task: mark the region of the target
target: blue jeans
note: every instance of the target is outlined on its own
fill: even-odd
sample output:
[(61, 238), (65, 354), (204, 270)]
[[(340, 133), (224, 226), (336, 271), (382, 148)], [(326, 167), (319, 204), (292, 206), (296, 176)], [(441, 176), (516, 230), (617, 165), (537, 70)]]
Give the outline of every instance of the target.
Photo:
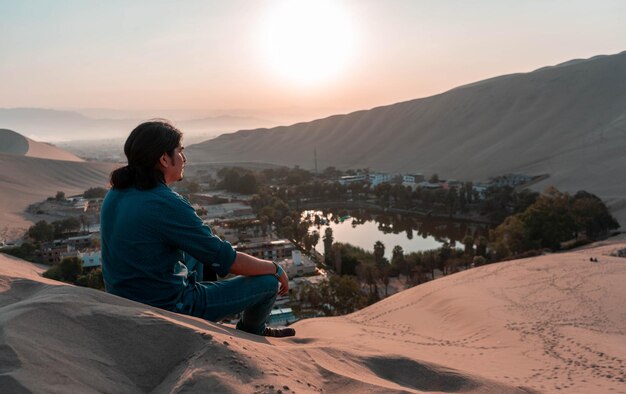
[(265, 275), (248, 277), (244, 276), (239, 276), (229, 279), (212, 282), (197, 282), (195, 277), (202, 278), (202, 263), (188, 257), (186, 263), (191, 273), (189, 277), (190, 281), (174, 311), (213, 321), (218, 321), (224, 317), (242, 312), (242, 317), (237, 324), (238, 329), (261, 336), (266, 326), (266, 322), (274, 304), (278, 290), (278, 279), (272, 275)]

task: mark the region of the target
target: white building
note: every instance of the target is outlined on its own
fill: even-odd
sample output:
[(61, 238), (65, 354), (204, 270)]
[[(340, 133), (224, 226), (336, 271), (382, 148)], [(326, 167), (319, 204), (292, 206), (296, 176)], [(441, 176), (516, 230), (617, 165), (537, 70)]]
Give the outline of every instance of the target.
[(389, 174), (381, 173), (374, 173), (369, 175), (369, 183), (370, 181), (372, 187), (374, 187), (380, 184), (385, 182), (389, 182), (391, 180), (391, 176)]
[(407, 174), (403, 175), (403, 183), (416, 184), (420, 182), (424, 181), (424, 175), (422, 174)]
[(272, 310), (268, 318), (268, 325), (273, 326), (284, 326), (288, 325), (297, 321), (296, 317), (295, 317), (291, 308), (278, 308)]
[(424, 176), (421, 174), (405, 174), (407, 175), (403, 175), (403, 180), (402, 185), (405, 186), (410, 187), (414, 192), (416, 189), (419, 185), (419, 183), (424, 181)]
[(100, 250), (96, 251), (81, 253), (80, 252), (79, 256), (82, 260), (83, 268), (94, 268), (102, 266), (102, 262), (101, 251)]
[(446, 186), (446, 188), (451, 189), (461, 189), (463, 186), (463, 182), (462, 182), (458, 180), (450, 179), (445, 182)]
[(492, 185), (483, 183), (473, 184), (473, 191), (477, 193), (480, 199), (483, 200), (487, 197), (486, 196), (488, 189), (493, 186)]
[(363, 182), (368, 182), (368, 177), (364, 174), (361, 174), (357, 175), (343, 176), (337, 181), (342, 185), (346, 185), (354, 183)]
[(292, 250), (291, 255), (292, 255), (291, 259), (287, 258), (277, 261), (277, 262), (285, 271), (290, 278), (314, 274), (316, 271), (316, 264), (308, 256), (304, 255), (298, 250)]
[(234, 246), (235, 250), (249, 254), (256, 257), (276, 261), (284, 259), (288, 256), (292, 256), (296, 246), (288, 240), (284, 239), (278, 240), (266, 240), (259, 242), (241, 242)]

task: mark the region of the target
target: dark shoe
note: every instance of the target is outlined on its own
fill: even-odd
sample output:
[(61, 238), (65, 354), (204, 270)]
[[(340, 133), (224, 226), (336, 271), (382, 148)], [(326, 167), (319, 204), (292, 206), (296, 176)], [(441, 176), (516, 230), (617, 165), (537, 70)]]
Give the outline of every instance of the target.
[(263, 332), (262, 335), (268, 337), (272, 337), (279, 338), (286, 337), (295, 336), (295, 329), (288, 327), (266, 327)]

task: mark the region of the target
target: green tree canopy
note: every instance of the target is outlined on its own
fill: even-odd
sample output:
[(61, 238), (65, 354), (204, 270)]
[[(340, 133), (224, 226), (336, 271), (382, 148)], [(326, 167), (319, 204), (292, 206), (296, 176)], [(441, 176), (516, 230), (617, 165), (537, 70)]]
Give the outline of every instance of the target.
[(87, 199), (104, 198), (108, 190), (102, 187), (93, 187), (88, 189), (83, 193), (83, 197)]
[(75, 283), (77, 278), (82, 272), (82, 262), (79, 258), (75, 257), (69, 257), (63, 259), (60, 263), (54, 266), (43, 273), (43, 276), (50, 279), (61, 281), (69, 283)]
[(37, 242), (44, 242), (54, 240), (55, 230), (54, 226), (50, 224), (43, 220), (39, 221), (29, 228), (27, 232), (28, 236)]
[(385, 250), (385, 246), (381, 241), (377, 241), (374, 245), (374, 259), (376, 263), (376, 264), (381, 265), (385, 263), (385, 256), (384, 258)]
[(490, 234), (498, 258), (519, 254), (532, 249), (547, 248), (558, 250), (563, 242), (577, 238), (580, 231), (592, 239), (619, 226), (602, 201), (594, 195), (583, 191), (579, 192), (573, 197), (554, 188), (549, 188), (541, 195), (523, 212), (509, 217)]

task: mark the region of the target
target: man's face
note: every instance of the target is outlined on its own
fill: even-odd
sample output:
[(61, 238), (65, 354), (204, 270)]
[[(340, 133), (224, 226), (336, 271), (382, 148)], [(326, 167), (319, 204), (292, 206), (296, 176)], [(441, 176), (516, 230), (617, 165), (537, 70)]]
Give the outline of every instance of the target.
[(166, 154), (163, 155), (161, 161), (161, 165), (166, 185), (182, 180), (184, 175), (184, 169), (186, 161), (186, 158), (183, 152), (184, 148), (182, 145), (175, 149), (172, 157)]

